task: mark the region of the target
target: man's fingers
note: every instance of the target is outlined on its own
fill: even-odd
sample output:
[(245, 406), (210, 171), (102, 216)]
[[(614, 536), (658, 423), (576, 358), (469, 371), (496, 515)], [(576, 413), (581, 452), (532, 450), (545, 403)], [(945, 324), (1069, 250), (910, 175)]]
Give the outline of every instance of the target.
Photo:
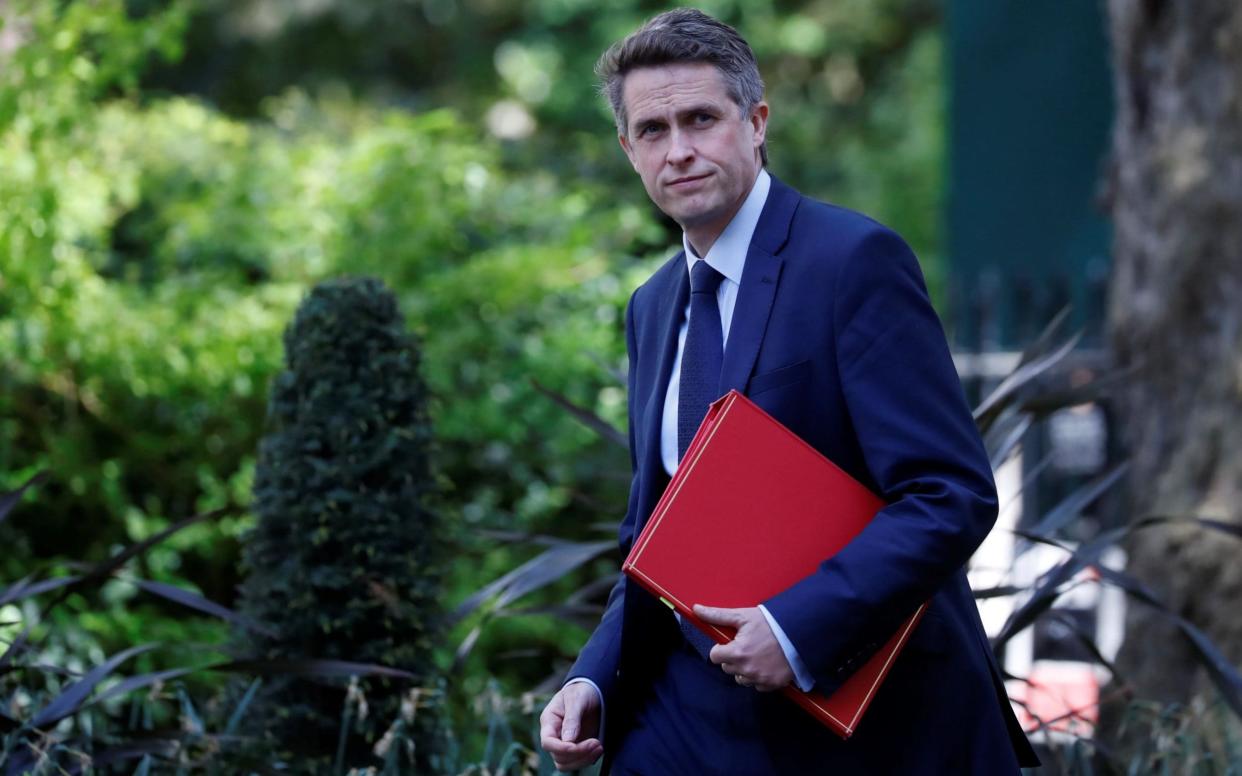
[(726, 644), (713, 646), (709, 653), (709, 658), (712, 663), (722, 666), (727, 663), (736, 663), (741, 656), (738, 649), (732, 642)]
[(542, 736), (541, 744), (545, 750), (555, 757), (567, 757), (585, 754), (597, 749), (603, 750), (598, 738), (592, 738), (579, 742), (570, 742), (554, 737)]
[(559, 693), (545, 708), (540, 717), (540, 733), (542, 738), (560, 738), (564, 713), (563, 704), (559, 702), (561, 699)]
[(558, 770), (567, 771), (579, 769), (590, 765), (602, 755), (603, 749), (598, 739), (592, 738), (581, 742), (571, 743), (553, 738), (546, 738), (541, 739), (541, 744), (551, 757)]
[(746, 621), (745, 609), (738, 609), (722, 608), (699, 605), (694, 605), (694, 611), (697, 616), (711, 624), (728, 626), (738, 628)]
[(541, 739), (559, 738), (559, 726), (552, 720), (547, 718), (541, 717), (540, 724), (540, 733)]
[(575, 742), (582, 733), (583, 721), (583, 715), (587, 710), (587, 703), (581, 694), (575, 694), (565, 699), (563, 719), (560, 728), (560, 737), (563, 741)]

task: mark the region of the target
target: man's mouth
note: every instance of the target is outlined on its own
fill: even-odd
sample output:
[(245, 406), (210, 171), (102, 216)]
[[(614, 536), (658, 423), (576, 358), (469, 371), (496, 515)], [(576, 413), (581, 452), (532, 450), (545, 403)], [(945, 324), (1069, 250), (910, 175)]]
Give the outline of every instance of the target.
[(701, 175), (685, 176), (671, 180), (667, 185), (670, 188), (689, 188), (710, 176), (710, 172)]

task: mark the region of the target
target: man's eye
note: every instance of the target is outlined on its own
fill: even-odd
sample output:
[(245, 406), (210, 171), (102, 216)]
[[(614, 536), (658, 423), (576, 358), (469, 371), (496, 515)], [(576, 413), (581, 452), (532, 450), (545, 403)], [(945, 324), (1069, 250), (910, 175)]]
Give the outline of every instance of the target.
[(659, 130), (659, 125), (649, 124), (640, 128), (639, 135), (642, 136), (650, 136), (656, 134)]
[(694, 116), (694, 123), (701, 125), (708, 124), (714, 120), (714, 115), (703, 113), (699, 113)]

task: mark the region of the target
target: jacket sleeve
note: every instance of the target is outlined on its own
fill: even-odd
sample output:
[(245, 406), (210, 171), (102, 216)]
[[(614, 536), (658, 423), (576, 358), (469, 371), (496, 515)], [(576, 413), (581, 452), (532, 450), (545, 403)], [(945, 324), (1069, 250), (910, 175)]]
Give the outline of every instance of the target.
[(833, 331), (841, 390), (868, 471), (887, 505), (855, 539), (806, 578), (765, 602), (816, 680), (817, 688), (828, 692), (847, 677), (855, 665), (891, 636), (901, 621), (937, 591), (965, 563), (996, 521), (997, 502), (990, 464), (966, 401), (939, 320), (931, 306), (915, 256), (897, 234), (875, 225), (858, 242), (835, 278)]
[[(623, 605), (627, 581), (624, 574), (618, 572), (618, 579), (612, 588), (601, 620), (569, 672), (568, 678), (583, 677), (591, 679), (600, 690), (606, 707), (612, 696), (619, 670)], [(636, 421), (634, 411), (637, 355), (634, 322), (635, 291), (627, 307), (625, 322), (628, 361), (629, 365), (627, 381), (629, 443), (632, 477), (626, 515), (619, 528), (619, 543), (622, 557), (627, 555), (633, 542), (637, 520), (638, 478), (635, 437)]]

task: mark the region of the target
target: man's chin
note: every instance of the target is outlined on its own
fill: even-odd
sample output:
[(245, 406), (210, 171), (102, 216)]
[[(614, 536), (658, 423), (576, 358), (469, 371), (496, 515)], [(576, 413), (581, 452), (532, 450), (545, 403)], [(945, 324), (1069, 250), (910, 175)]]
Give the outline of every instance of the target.
[(720, 220), (720, 208), (699, 208), (690, 210), (683, 210), (677, 214), (664, 211), (685, 230), (691, 230), (712, 225)]
[(704, 197), (700, 196), (688, 196), (686, 197), (670, 197), (663, 202), (661, 209), (671, 218), (683, 225), (698, 225), (710, 220), (719, 209)]

